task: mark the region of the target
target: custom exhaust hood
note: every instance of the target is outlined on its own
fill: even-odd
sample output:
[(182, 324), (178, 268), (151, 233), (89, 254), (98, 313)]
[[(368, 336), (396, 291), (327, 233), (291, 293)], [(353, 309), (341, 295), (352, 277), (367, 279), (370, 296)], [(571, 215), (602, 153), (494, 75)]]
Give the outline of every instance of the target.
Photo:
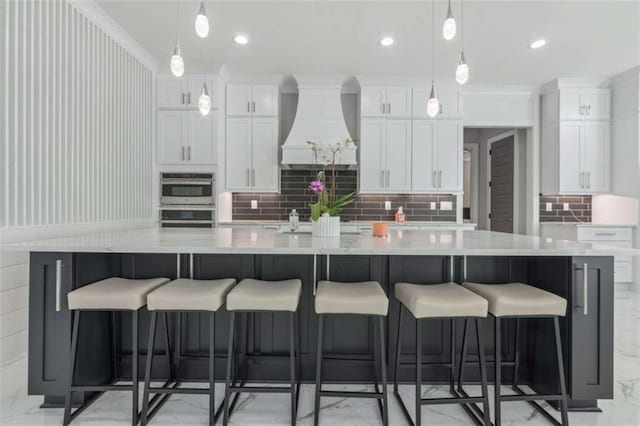
[[(342, 86), (345, 80), (345, 76), (329, 76), (295, 75), (298, 86), (298, 102), (296, 114), (291, 130), (282, 147), (282, 167), (287, 168), (302, 168), (309, 167), (315, 163), (314, 153), (307, 141), (311, 141), (317, 144), (319, 152), (319, 163), (323, 163), (322, 157), (330, 153), (329, 146), (342, 142), (350, 138), (343, 114), (341, 99)], [(336, 163), (342, 168), (355, 168), (357, 164), (355, 144), (350, 144), (338, 154)]]

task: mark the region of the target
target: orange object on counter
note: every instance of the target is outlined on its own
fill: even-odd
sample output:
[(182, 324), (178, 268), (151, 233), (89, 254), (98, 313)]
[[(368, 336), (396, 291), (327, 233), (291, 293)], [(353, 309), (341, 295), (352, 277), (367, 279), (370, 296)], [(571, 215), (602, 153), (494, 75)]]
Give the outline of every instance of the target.
[(384, 237), (388, 236), (388, 227), (386, 223), (382, 222), (374, 222), (373, 225), (373, 236), (376, 237)]

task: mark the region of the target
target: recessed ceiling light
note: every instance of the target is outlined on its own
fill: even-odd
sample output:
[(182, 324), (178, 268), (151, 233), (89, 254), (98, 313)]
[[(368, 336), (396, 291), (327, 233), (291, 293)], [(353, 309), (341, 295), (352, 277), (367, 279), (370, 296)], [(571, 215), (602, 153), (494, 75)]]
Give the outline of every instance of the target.
[(234, 36), (234, 42), (240, 45), (244, 45), (248, 44), (249, 41), (247, 36), (243, 34), (238, 34)]
[(390, 46), (394, 44), (394, 39), (391, 37), (385, 37), (380, 40), (380, 45), (386, 47)]
[(532, 41), (529, 46), (531, 49), (537, 49), (542, 47), (546, 45), (547, 43), (548, 42), (544, 39), (539, 39), (537, 40)]

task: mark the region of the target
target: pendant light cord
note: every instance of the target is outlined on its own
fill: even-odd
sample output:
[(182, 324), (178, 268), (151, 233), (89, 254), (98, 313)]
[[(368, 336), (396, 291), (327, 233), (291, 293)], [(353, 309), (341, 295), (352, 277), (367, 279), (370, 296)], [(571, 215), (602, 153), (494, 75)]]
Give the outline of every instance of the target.
[(435, 36), (435, 0), (432, 0), (432, 21), (431, 42), (431, 49), (432, 53), (431, 57), (432, 61), (431, 62), (432, 84), (433, 86), (434, 76), (434, 58), (435, 42), (434, 44)]
[(464, 47), (464, 0), (461, 0), (461, 23), (460, 27), (461, 39), (461, 46)]
[(176, 31), (177, 43), (179, 43), (179, 29), (180, 25), (179, 24), (179, 0), (176, 0)]

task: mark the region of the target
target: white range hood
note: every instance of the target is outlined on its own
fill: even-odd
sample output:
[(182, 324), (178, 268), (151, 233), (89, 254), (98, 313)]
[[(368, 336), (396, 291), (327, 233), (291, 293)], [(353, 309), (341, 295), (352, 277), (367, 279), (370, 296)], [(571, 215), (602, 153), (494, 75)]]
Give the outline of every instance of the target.
[[(310, 141), (316, 142), (320, 150), (338, 142), (343, 142), (350, 138), (345, 122), (341, 101), (341, 90), (346, 76), (328, 76), (294, 75), (298, 85), (298, 103), (296, 115), (290, 132), (282, 147), (282, 163), (283, 167), (310, 166), (314, 164), (314, 154), (308, 143)], [(338, 155), (337, 164), (343, 167), (348, 166), (353, 168), (357, 165), (355, 144), (350, 144)]]

